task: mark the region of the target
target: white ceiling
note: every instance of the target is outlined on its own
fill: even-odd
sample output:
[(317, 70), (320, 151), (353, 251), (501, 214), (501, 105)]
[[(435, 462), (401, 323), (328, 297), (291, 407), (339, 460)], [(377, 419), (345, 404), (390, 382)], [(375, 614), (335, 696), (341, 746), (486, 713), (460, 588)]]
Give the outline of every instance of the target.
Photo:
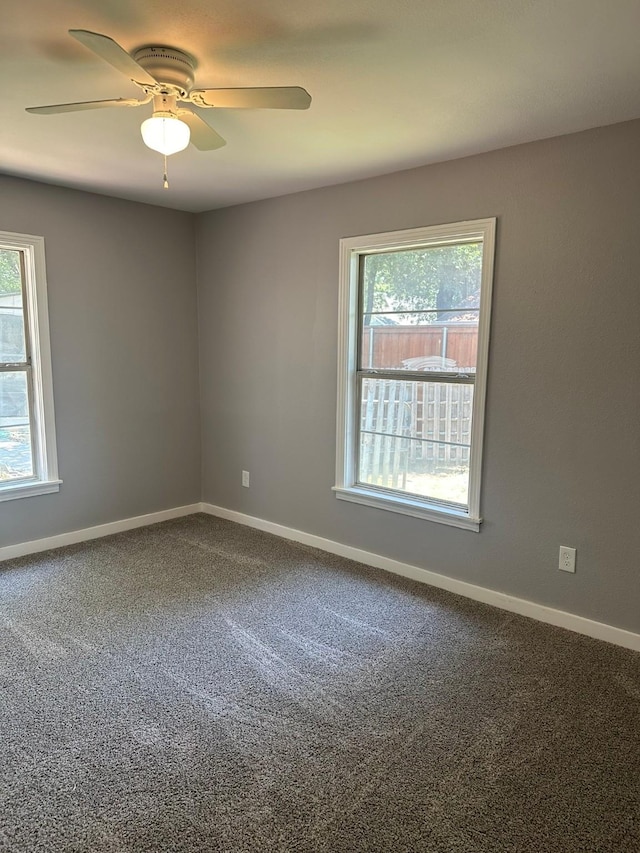
[[(640, 0), (349, 0), (170, 0), (20, 0), (4, 4), (0, 29), (0, 73), (3, 81), (0, 111), (0, 169), (12, 174), (195, 212), (379, 174), (640, 117)], [(205, 153), (190, 147), (169, 159), (170, 190), (162, 190), (162, 157), (143, 146), (138, 126), (152, 108), (100, 110), (49, 116), (27, 115), (26, 106), (117, 97), (139, 97), (140, 91), (123, 76), (66, 34), (73, 27), (110, 35), (128, 51), (148, 43), (169, 44), (197, 56), (196, 87), (304, 86), (314, 98), (309, 111), (207, 110), (204, 116), (228, 142), (225, 148)]]

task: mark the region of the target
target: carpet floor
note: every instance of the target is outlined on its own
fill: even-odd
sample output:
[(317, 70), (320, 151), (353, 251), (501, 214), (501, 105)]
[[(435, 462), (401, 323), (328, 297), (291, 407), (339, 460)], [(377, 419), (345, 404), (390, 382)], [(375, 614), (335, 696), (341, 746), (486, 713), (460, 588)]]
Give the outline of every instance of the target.
[(640, 655), (566, 632), (219, 519), (198, 515), (0, 564), (0, 850), (15, 853), (155, 853), (391, 851), (447, 853), (638, 853), (640, 846)]

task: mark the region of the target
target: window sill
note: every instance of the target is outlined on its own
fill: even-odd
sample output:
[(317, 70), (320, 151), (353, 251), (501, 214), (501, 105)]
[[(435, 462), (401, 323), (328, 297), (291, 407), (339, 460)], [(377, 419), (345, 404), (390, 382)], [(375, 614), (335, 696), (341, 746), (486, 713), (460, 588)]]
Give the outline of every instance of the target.
[(354, 486), (349, 488), (334, 486), (333, 490), (337, 498), (375, 508), (382, 509), (414, 517), (463, 529), (479, 532), (482, 519), (471, 517), (467, 512), (453, 508), (446, 508), (433, 504), (429, 504), (409, 498), (384, 495), (376, 491)]
[(55, 480), (22, 482), (13, 484), (6, 484), (0, 485), (0, 502), (10, 500), (58, 492), (62, 480), (57, 479)]

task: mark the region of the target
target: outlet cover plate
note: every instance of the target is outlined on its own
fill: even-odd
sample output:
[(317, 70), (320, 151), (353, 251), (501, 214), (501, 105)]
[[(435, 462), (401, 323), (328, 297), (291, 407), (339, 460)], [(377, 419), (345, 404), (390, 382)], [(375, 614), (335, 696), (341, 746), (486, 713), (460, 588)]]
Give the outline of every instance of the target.
[(571, 573), (575, 573), (576, 569), (576, 549), (568, 546), (560, 546), (559, 557), (559, 570)]

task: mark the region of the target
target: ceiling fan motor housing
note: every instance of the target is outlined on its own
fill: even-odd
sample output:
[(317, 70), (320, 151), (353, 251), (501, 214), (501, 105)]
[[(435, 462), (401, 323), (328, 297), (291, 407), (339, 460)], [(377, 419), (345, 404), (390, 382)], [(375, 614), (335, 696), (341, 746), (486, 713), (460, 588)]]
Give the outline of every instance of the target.
[(195, 60), (186, 53), (176, 48), (165, 46), (144, 46), (132, 53), (132, 58), (153, 77), (161, 84), (176, 88), (186, 94), (192, 88), (194, 81)]

